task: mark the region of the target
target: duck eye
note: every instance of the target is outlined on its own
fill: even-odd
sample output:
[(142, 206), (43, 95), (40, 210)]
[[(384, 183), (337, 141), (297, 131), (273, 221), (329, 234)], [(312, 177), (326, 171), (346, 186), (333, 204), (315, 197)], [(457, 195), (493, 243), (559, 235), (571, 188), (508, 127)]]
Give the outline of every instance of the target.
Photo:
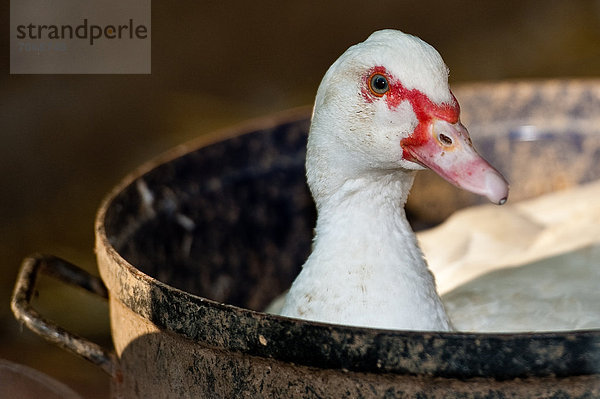
[(376, 73), (370, 76), (369, 83), (369, 88), (371, 92), (375, 95), (379, 97), (383, 96), (389, 89), (389, 84), (387, 78), (381, 74)]

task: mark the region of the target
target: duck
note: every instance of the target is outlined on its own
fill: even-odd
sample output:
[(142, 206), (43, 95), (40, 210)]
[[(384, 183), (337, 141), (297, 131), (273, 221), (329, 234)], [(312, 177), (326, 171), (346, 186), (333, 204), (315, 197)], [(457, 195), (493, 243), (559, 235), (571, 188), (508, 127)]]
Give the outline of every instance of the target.
[(437, 288), (455, 329), (460, 331), (506, 333), (600, 329), (600, 291), (598, 287), (600, 280), (600, 202), (593, 200), (600, 196), (600, 179), (582, 183), (498, 207), (491, 205), (478, 205), (458, 210), (440, 225), (416, 233), (418, 241), (424, 253), (430, 269), (437, 279)]
[(327, 70), (318, 88), (312, 114), (306, 153), (306, 179), (317, 209), (317, 219), (311, 252), (287, 294), (280, 314), (287, 317), (343, 325), (400, 330), (451, 331), (453, 327), (436, 288), (435, 278), (429, 269), (414, 233), (407, 220), (404, 206), (417, 171), (429, 168), (455, 186), (488, 198), (492, 203), (501, 205), (507, 201), (509, 187), (505, 178), (476, 152), (467, 130), (460, 120), (460, 105), (448, 86), (448, 69), (439, 53), (430, 45), (417, 37), (397, 30), (385, 29), (373, 33), (363, 42), (349, 47)]

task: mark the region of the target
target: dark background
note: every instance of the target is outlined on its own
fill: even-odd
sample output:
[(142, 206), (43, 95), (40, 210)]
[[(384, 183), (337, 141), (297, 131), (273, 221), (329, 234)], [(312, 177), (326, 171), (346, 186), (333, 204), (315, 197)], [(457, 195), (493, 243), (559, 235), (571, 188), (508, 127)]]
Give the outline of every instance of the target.
[[(48, 344), (17, 324), (9, 308), (10, 294), (21, 259), (32, 251), (56, 254), (94, 272), (93, 220), (102, 197), (126, 174), (145, 161), (178, 144), (218, 128), (296, 106), (310, 104), (324, 71), (347, 47), (366, 38), (375, 29), (394, 28), (418, 35), (438, 49), (451, 69), (451, 83), (488, 80), (599, 76), (600, 68), (600, 1), (584, 0), (426, 1), (382, 1), (212, 2), (206, 1), (152, 2), (152, 75), (9, 75), (8, 27), (0, 39), (3, 49), (0, 100), (0, 308), (0, 357), (36, 368), (64, 382), (89, 398), (107, 397), (109, 379), (94, 366)], [(97, 299), (43, 280), (37, 305), (44, 313), (93, 340), (110, 346), (106, 305)], [(4, 27), (9, 25), (9, 1), (1, 5)]]

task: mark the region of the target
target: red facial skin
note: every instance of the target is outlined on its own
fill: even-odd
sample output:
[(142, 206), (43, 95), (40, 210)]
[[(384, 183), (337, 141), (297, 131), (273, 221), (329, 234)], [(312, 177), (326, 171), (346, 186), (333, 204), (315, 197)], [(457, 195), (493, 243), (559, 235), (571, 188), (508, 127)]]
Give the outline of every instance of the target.
[[(363, 95), (368, 102), (374, 101), (377, 97), (381, 97), (385, 96), (385, 102), (389, 109), (395, 109), (404, 101), (409, 101), (416, 116), (419, 122), (412, 135), (402, 140), (400, 144), (404, 148), (406, 146), (419, 146), (425, 144), (430, 138), (428, 131), (428, 126), (434, 118), (446, 121), (452, 124), (459, 122), (460, 108), (458, 103), (452, 92), (452, 104), (446, 104), (438, 105), (432, 102), (427, 96), (417, 89), (407, 89), (398, 81), (391, 76), (383, 66), (376, 66), (370, 70), (368, 75), (365, 76), (365, 85), (363, 89)], [(374, 74), (380, 74), (384, 76), (388, 79), (389, 91), (382, 96), (374, 93), (369, 90), (369, 81)], [(404, 150), (403, 153), (403, 158), (411, 161), (416, 161), (411, 154)]]
[[(492, 202), (503, 204), (508, 194), (508, 184), (501, 174), (479, 155), (473, 147), (468, 132), (460, 122), (460, 107), (453, 93), (450, 104), (435, 104), (423, 93), (416, 89), (407, 89), (382, 66), (375, 66), (365, 76), (365, 84), (362, 90), (363, 97), (368, 103), (382, 99), (390, 110), (396, 109), (404, 100), (410, 103), (418, 121), (413, 133), (400, 141), (403, 153), (403, 159), (428, 167), (453, 184), (469, 191), (488, 197)], [(377, 73), (386, 77), (389, 88), (385, 93), (378, 93), (370, 85), (371, 78)]]

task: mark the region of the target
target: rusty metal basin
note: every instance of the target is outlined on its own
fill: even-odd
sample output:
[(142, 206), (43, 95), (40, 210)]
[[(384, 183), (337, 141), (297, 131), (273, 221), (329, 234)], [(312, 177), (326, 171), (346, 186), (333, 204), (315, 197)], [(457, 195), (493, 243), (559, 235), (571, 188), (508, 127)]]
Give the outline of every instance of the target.
[[(26, 260), (15, 289), (12, 308), (19, 319), (46, 338), (93, 361), (113, 376), (113, 397), (318, 398), (480, 398), (527, 397), (576, 398), (600, 397), (600, 330), (509, 334), (441, 333), (381, 330), (340, 326), (289, 319), (261, 312), (271, 301), (289, 287), (310, 250), (315, 213), (304, 179), (304, 154), (310, 111), (304, 109), (269, 118), (193, 143), (189, 143), (145, 165), (125, 179), (105, 200), (96, 219), (96, 253), (102, 282), (60, 259), (40, 255)], [(600, 81), (547, 81), (465, 85), (454, 89), (475, 144), (511, 181), (511, 202), (600, 178)], [(29, 304), (36, 276), (40, 271), (108, 297), (114, 350), (103, 348), (71, 334), (40, 316)], [(432, 175), (423, 172), (417, 180), (407, 209), (415, 227), (436, 225), (456, 209), (477, 203), (478, 198), (458, 191)]]

